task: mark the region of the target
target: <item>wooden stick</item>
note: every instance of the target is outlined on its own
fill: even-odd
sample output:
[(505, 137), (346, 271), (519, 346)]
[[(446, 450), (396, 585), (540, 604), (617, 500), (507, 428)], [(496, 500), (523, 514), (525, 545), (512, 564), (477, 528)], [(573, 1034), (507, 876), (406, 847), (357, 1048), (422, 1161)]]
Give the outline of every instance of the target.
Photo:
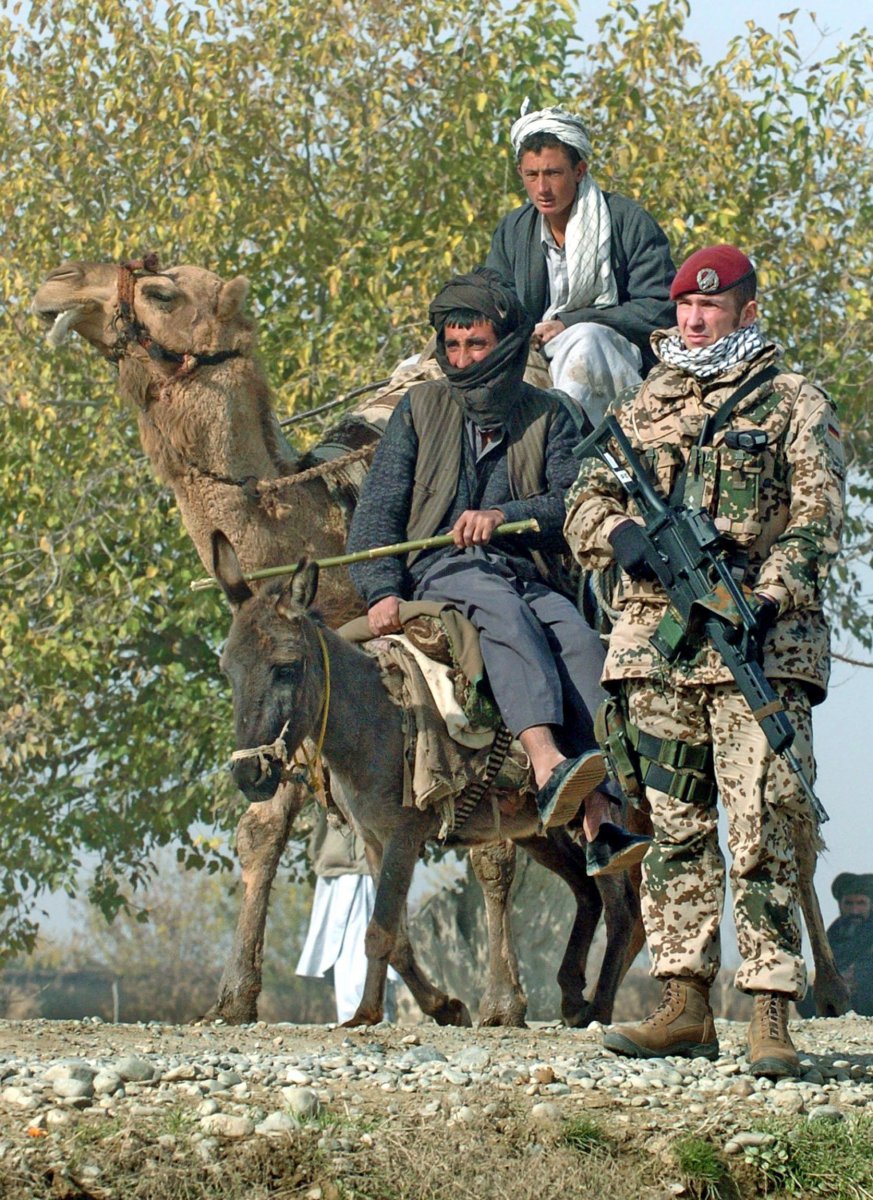
[[(414, 551), (452, 545), (453, 535), (447, 534), (393, 544), (362, 551), (317, 560), (316, 565), (321, 569), (335, 567), (382, 557), (406, 554)], [(526, 532), (538, 532), (540, 527), (536, 519), (529, 519), (506, 523), (497, 527), (492, 536), (514, 534)], [(292, 573), (297, 567), (296, 563), (257, 570), (246, 575), (246, 581), (262, 580)], [(218, 586), (216, 580), (210, 577), (194, 580), (190, 585), (192, 592)]]

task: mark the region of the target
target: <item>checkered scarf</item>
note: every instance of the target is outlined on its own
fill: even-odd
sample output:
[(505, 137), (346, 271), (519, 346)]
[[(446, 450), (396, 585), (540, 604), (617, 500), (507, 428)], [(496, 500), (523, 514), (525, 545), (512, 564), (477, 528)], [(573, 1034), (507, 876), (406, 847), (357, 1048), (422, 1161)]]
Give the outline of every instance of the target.
[(742, 327), (706, 346), (687, 349), (678, 333), (667, 335), (658, 340), (654, 348), (662, 362), (686, 372), (698, 379), (708, 379), (724, 373), (741, 362), (753, 359), (764, 349), (765, 343), (757, 323)]

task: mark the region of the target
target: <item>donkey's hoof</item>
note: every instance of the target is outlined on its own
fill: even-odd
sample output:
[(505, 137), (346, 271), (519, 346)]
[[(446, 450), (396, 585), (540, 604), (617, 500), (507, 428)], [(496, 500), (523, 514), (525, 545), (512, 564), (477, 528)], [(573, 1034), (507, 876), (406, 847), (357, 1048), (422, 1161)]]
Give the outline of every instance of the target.
[(570, 1028), (585, 1028), (592, 1019), (592, 1004), (585, 998), (583, 989), (575, 982), (572, 986), (562, 989), (561, 1008), (561, 1016), (565, 1025)]
[(593, 1002), (582, 1001), (579, 1005), (562, 1004), (562, 1018), (567, 1028), (585, 1028), (594, 1023), (605, 1025), (611, 1024), (612, 1018), (612, 1004), (607, 1007)]
[(587, 1003), (583, 1003), (578, 1006), (562, 1006), (562, 1018), (565, 1025), (569, 1028), (584, 1028), (588, 1026), (593, 1018), (591, 1014), (591, 1006)]

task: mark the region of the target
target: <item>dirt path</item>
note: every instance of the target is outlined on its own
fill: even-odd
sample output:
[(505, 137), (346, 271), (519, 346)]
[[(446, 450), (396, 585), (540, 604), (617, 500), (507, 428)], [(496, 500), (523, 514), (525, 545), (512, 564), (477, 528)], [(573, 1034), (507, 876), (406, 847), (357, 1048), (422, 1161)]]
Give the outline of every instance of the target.
[[(791, 1026), (807, 1073), (800, 1081), (753, 1081), (745, 1072), (743, 1024), (718, 1021), (722, 1053), (717, 1062), (666, 1060), (638, 1063), (603, 1053), (598, 1030), (572, 1031), (551, 1024), (510, 1031), (381, 1026), (363, 1031), (285, 1025), (117, 1026), (91, 1022), (0, 1022), (0, 1195), (5, 1200), (220, 1197), (224, 1200), (294, 1197), (321, 1200), (361, 1197), (377, 1200), (592, 1197), (596, 1200), (777, 1194), (771, 1169), (782, 1152), (781, 1138), (836, 1138), (828, 1156), (856, 1155), (857, 1189), (840, 1191), (824, 1177), (800, 1195), (873, 1198), (873, 1019), (849, 1017), (833, 1021), (796, 1022)], [(723, 1190), (704, 1191), (700, 1171)]]

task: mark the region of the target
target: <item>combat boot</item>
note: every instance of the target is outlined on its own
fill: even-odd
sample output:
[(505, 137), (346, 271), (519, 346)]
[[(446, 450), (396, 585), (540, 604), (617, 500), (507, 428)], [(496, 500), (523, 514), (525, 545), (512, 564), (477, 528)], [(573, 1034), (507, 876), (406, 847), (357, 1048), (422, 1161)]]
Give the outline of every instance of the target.
[(671, 1056), (717, 1058), (719, 1046), (715, 1031), (713, 1014), (709, 1004), (709, 985), (693, 977), (677, 977), (666, 980), (660, 1005), (643, 1021), (635, 1025), (614, 1026), (605, 1033), (603, 1043), (606, 1048), (623, 1055), (642, 1058), (651, 1058)]
[(751, 1073), (755, 1076), (774, 1079), (801, 1075), (800, 1062), (788, 1032), (788, 996), (777, 993), (756, 993), (754, 1013), (748, 1031), (748, 1055)]

